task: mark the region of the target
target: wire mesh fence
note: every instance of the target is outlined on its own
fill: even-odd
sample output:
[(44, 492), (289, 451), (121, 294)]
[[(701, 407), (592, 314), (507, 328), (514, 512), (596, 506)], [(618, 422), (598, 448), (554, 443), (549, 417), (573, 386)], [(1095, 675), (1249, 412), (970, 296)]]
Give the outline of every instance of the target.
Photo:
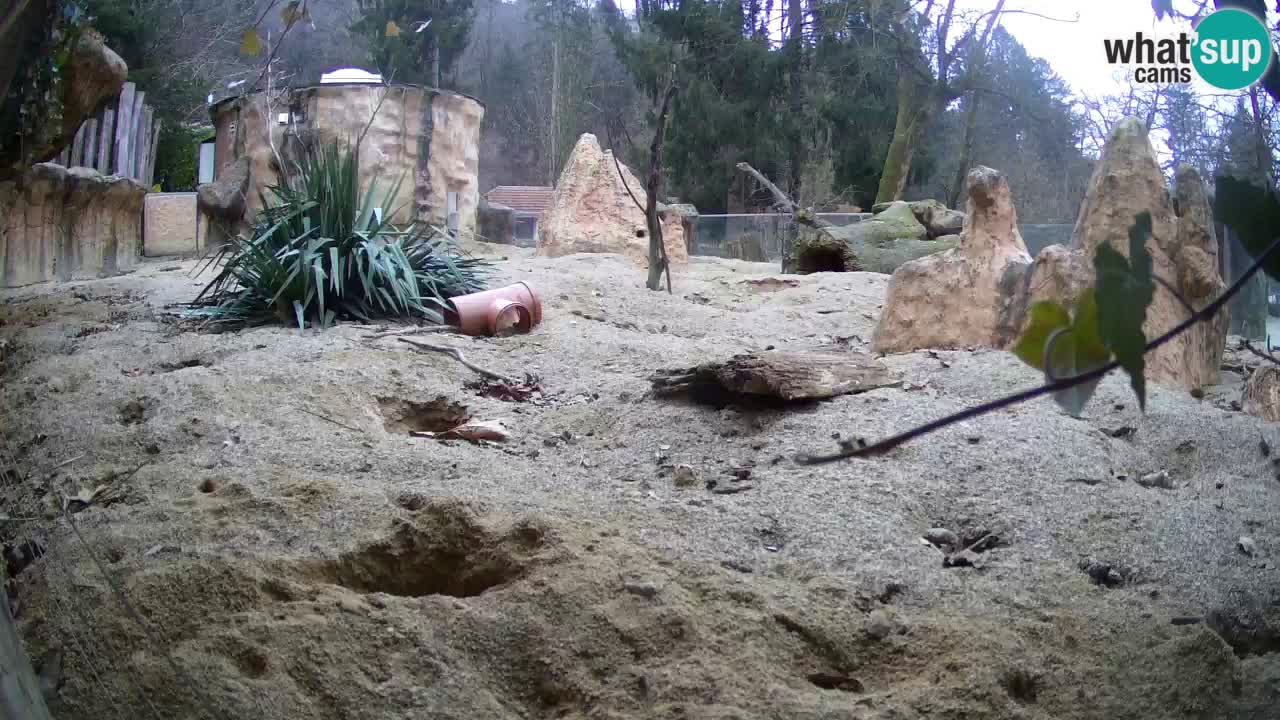
[[(694, 255), (762, 262), (779, 262), (784, 254), (787, 226), (791, 219), (788, 215), (768, 213), (698, 215), (690, 245), (690, 254)], [(816, 217), (833, 225), (841, 226), (855, 223), (872, 216), (864, 213), (820, 213)]]

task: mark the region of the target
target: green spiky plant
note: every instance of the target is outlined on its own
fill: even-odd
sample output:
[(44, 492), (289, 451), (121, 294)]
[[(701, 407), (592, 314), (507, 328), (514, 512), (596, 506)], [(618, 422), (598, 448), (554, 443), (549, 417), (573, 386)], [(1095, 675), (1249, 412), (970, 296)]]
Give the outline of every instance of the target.
[(348, 146), (328, 145), (303, 151), (295, 174), (261, 194), (263, 208), (248, 236), (239, 235), (210, 255), (200, 272), (222, 263), (219, 272), (191, 304), (188, 314), (216, 325), (253, 325), (277, 320), (304, 328), (307, 323), (327, 328), (336, 319), (421, 318), (434, 323), (444, 322), (442, 311), (447, 298), (482, 290), (489, 267), (485, 261), (464, 254), (442, 229), (416, 223), (400, 229), (384, 219), (396, 214), (388, 205), (397, 196), (403, 180), (397, 180), (381, 192), (375, 179), (361, 196), (359, 191), (356, 152)]

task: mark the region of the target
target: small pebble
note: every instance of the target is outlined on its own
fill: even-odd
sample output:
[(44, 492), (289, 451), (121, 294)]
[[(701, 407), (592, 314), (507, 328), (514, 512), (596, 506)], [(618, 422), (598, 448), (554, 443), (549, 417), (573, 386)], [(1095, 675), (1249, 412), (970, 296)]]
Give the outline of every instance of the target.
[(690, 465), (684, 464), (680, 464), (675, 467), (674, 476), (674, 482), (677, 487), (688, 487), (697, 483), (697, 476), (695, 471)]
[(1247, 536), (1241, 536), (1238, 540), (1237, 547), (1242, 553), (1249, 557), (1254, 557), (1257, 553), (1257, 549), (1255, 541), (1251, 538)]
[(891, 618), (887, 612), (878, 610), (871, 613), (867, 620), (864, 630), (865, 634), (871, 639), (877, 641), (883, 640), (893, 632), (893, 623)]
[(651, 582), (645, 581), (628, 581), (624, 583), (624, 589), (631, 594), (648, 599), (655, 597), (658, 593), (658, 589), (656, 585)]

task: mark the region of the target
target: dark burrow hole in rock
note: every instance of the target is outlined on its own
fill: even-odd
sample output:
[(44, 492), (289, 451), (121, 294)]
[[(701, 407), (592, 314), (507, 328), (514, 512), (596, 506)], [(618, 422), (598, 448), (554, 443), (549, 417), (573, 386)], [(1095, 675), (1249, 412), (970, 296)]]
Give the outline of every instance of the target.
[(845, 272), (850, 270), (845, 255), (835, 251), (812, 250), (797, 259), (796, 271), (800, 273), (835, 272)]
[(443, 395), (432, 400), (425, 402), (414, 401), (391, 397), (379, 397), (378, 402), (386, 430), (391, 433), (403, 434), (415, 432), (443, 432), (454, 428), (470, 419), (467, 406), (453, 402)]
[(473, 597), (521, 578), (529, 569), (535, 553), (547, 544), (546, 531), (533, 523), (521, 523), (500, 534), (482, 525), (463, 503), (441, 502), (422, 506), (412, 522), (401, 522), (389, 537), (344, 554), (320, 569), (325, 580), (363, 593), (379, 593), (408, 597), (443, 595), (462, 598)]

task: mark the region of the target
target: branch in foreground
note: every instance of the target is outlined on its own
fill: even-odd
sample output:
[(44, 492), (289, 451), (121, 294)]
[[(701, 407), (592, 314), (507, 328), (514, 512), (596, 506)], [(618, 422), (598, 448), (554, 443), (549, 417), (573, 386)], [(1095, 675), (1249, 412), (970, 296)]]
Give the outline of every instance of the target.
[[(1101, 378), (1120, 366), (1116, 360), (1098, 368), (1078, 375), (1065, 378), (972, 407), (865, 446), (844, 448), (834, 453), (818, 455), (800, 454), (793, 459), (803, 465), (816, 465), (848, 458), (881, 455), (910, 441), (954, 424), (1029, 400), (1087, 383)], [(1196, 324), (1208, 321), (1239, 292), (1280, 248), (1280, 238), (1261, 253), (1252, 266), (1213, 302), (1167, 332), (1151, 341), (1145, 346), (1144, 355), (1165, 344)]]

